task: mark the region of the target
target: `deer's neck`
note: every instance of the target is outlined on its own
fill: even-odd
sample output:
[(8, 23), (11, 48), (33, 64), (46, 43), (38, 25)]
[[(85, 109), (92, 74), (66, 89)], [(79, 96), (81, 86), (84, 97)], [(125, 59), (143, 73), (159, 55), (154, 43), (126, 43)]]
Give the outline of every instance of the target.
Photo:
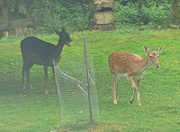
[(147, 58), (141, 60), (137, 65), (134, 71), (136, 74), (142, 73), (149, 67), (150, 63), (148, 56)]
[(57, 56), (61, 56), (60, 55), (62, 52), (65, 42), (60, 39), (59, 39), (58, 43), (56, 47), (56, 52), (55, 52)]
[(61, 54), (65, 43), (59, 39), (58, 44), (57, 43), (56, 48), (51, 58), (49, 59), (51, 60), (55, 59), (55, 60), (60, 57)]

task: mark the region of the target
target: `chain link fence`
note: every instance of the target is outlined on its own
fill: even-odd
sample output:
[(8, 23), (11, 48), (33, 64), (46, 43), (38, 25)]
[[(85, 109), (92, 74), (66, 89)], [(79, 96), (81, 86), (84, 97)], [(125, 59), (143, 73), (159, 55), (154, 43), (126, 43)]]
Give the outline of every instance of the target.
[(87, 42), (85, 40), (84, 45), (84, 53), (83, 55), (75, 56), (75, 58), (71, 57), (71, 60), (68, 60), (69, 66), (65, 65), (60, 67), (54, 63), (55, 77), (55, 79), (56, 83), (60, 101), (61, 105), (61, 113), (62, 127), (65, 128), (69, 128), (74, 130), (79, 129), (86, 129), (92, 125), (96, 125), (100, 122), (98, 105), (95, 79), (94, 70), (93, 57), (91, 56), (87, 56), (86, 49), (86, 44)]

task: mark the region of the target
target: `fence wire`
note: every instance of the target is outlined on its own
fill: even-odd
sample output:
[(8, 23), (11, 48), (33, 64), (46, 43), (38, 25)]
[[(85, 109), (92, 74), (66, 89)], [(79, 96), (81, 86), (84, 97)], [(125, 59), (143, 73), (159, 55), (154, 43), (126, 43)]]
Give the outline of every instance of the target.
[[(97, 124), (100, 122), (98, 105), (97, 96), (96, 85), (95, 80), (94, 69), (93, 58), (92, 56), (85, 58), (84, 59), (83, 55), (78, 57), (77, 56), (73, 59), (70, 66), (66, 66), (59, 68), (59, 66), (54, 63), (55, 77), (57, 88), (61, 105), (61, 114), (62, 126), (65, 127), (72, 128), (73, 130), (78, 129), (84, 129), (92, 125)], [(88, 63), (85, 62), (86, 58)]]

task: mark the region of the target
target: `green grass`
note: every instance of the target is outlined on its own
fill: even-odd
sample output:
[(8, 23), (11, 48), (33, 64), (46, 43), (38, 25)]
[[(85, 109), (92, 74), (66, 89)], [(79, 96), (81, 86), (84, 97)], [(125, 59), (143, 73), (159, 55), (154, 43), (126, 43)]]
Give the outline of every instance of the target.
[[(93, 55), (97, 89), (100, 114), (101, 125), (90, 129), (89, 131), (101, 132), (136, 131), (168, 131), (176, 132), (180, 131), (180, 79), (180, 62), (179, 58), (180, 54), (180, 30), (149, 30), (141, 31), (134, 29), (133, 30), (128, 28), (117, 31), (109, 31), (105, 32), (97, 31), (87, 31), (70, 33), (73, 40), (72, 47), (64, 47), (60, 64), (60, 66), (72, 64), (71, 59), (83, 52), (83, 39), (87, 37), (88, 43), (88, 53)], [(32, 90), (21, 90), (21, 72), (22, 62), (21, 53), (19, 47), (19, 42), (24, 38), (17, 38), (11, 37), (9, 38), (0, 40), (0, 123), (0, 131), (4, 132), (8, 131), (15, 132), (48, 132), (52, 130), (63, 131), (67, 131), (60, 128), (61, 124), (60, 105), (58, 96), (52, 78), (51, 70), (49, 70), (50, 76), (50, 95), (45, 95), (43, 70), (42, 66), (34, 66), (31, 70), (31, 78), (34, 89)], [(164, 45), (164, 49), (160, 55), (159, 61), (161, 65), (160, 69), (150, 66), (143, 78), (141, 89), (141, 100), (142, 106), (138, 107), (136, 97), (133, 104), (129, 104), (129, 99), (133, 90), (126, 79), (124, 79), (120, 82), (119, 93), (119, 100), (118, 105), (114, 105), (111, 87), (111, 80), (107, 63), (108, 57), (111, 52), (120, 50), (141, 55), (142, 57), (146, 57), (146, 54), (143, 49), (143, 45), (148, 46), (152, 51)], [(56, 43), (58, 38), (55, 34), (52, 35), (38, 36), (44, 40)]]

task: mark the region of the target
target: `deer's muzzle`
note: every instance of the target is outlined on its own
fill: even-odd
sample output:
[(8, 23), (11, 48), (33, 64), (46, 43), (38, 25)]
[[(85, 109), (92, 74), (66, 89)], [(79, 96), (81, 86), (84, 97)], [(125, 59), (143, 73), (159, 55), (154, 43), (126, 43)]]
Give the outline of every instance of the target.
[(158, 64), (155, 66), (158, 68), (160, 68), (160, 65)]

